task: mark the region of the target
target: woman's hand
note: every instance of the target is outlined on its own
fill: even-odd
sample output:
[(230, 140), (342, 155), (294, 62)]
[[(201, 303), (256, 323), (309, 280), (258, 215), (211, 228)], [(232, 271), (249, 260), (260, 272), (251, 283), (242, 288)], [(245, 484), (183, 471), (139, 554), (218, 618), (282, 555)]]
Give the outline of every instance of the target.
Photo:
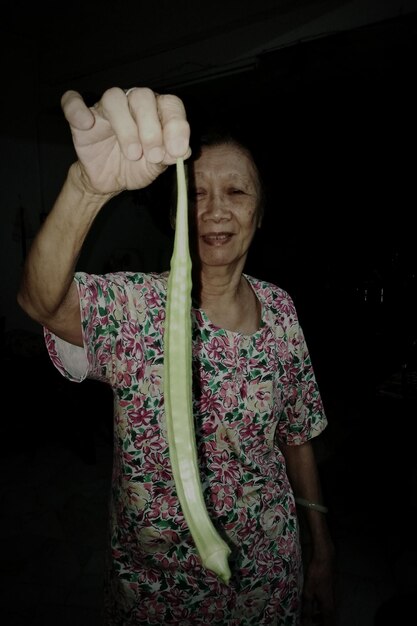
[(329, 537), (328, 543), (324, 542), (320, 550), (314, 551), (306, 568), (303, 592), (302, 626), (335, 626), (336, 622), (336, 576), (333, 545)]
[(126, 92), (117, 86), (106, 91), (98, 102), (92, 107), (87, 107), (81, 95), (74, 91), (68, 91), (62, 96), (61, 103), (64, 114), (70, 125), (74, 145), (78, 158), (81, 180), (86, 189), (96, 194), (115, 194), (126, 189), (139, 189), (147, 186), (161, 173), (179, 157), (186, 158), (190, 157), (189, 140), (190, 131), (183, 103), (176, 95), (160, 95), (147, 88), (132, 88)]

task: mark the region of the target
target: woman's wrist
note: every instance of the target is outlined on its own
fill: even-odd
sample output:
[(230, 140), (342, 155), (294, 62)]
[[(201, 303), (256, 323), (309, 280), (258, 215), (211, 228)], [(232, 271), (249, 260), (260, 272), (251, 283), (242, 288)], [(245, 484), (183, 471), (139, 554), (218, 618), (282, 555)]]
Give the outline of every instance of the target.
[(66, 182), (74, 187), (77, 192), (82, 194), (90, 205), (92, 203), (101, 207), (105, 204), (112, 198), (118, 195), (122, 190), (111, 192), (101, 192), (92, 187), (87, 178), (79, 162), (77, 161), (70, 166), (68, 173)]

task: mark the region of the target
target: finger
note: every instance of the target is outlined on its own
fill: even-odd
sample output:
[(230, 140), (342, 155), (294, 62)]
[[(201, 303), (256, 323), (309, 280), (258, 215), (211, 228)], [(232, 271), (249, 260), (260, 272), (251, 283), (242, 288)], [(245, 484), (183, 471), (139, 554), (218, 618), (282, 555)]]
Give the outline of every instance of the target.
[(94, 124), (94, 116), (85, 103), (81, 95), (77, 92), (73, 90), (68, 90), (63, 95), (61, 99), (61, 106), (65, 116), (70, 125), (80, 130), (89, 130)]
[(128, 102), (132, 115), (135, 119), (139, 133), (140, 140), (146, 160), (152, 163), (161, 163), (164, 159), (166, 150), (163, 139), (163, 132), (157, 106), (156, 94), (150, 88), (136, 88), (128, 91)]
[(187, 158), (192, 154), (189, 146), (190, 132), (190, 128), (186, 117), (186, 113), (184, 105), (181, 99), (174, 95), (167, 94), (157, 96), (158, 109), (163, 131), (163, 140), (167, 154), (165, 159), (167, 163), (173, 163), (179, 157)]
[(132, 160), (137, 160), (141, 157), (143, 153), (138, 131), (137, 125), (129, 107), (128, 100), (124, 90), (115, 87), (107, 90), (95, 107), (97, 113), (109, 122), (117, 138), (121, 150), (127, 159)]

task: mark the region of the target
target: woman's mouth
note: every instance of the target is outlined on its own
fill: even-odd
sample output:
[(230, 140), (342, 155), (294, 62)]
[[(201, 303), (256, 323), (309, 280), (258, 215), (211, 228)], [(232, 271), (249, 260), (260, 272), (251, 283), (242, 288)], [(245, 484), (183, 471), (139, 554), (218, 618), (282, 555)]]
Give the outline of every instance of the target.
[(208, 233), (201, 236), (202, 240), (208, 245), (215, 246), (219, 246), (224, 244), (228, 242), (232, 237), (232, 233)]

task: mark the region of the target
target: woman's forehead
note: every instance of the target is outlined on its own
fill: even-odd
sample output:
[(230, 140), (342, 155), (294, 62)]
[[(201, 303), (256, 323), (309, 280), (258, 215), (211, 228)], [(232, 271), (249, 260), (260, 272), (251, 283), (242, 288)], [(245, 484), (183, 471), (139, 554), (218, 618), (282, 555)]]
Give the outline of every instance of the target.
[(254, 164), (250, 156), (245, 149), (237, 145), (228, 143), (203, 147), (200, 155), (194, 162), (193, 167), (195, 176), (202, 177), (208, 176), (214, 171), (220, 176), (230, 178), (243, 178), (253, 179), (255, 172)]

